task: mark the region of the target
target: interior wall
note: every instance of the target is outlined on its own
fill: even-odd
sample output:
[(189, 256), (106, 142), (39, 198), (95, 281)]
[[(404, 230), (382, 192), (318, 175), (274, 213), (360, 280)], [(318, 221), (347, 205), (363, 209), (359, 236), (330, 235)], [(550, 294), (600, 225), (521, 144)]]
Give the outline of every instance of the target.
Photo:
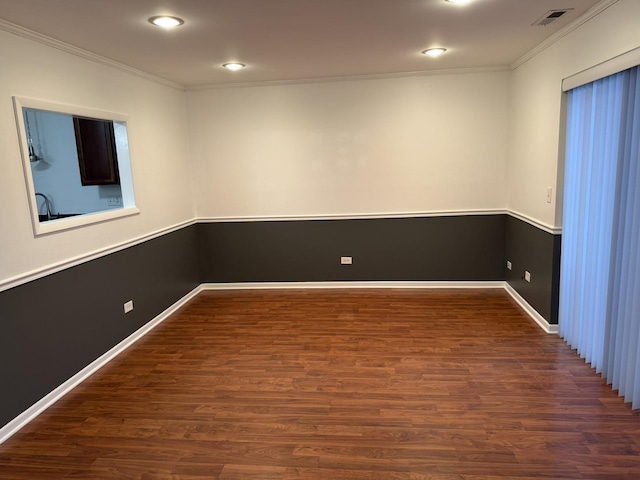
[[(120, 342), (177, 302), (200, 284), (200, 264), (198, 256), (198, 225), (191, 225), (131, 247), (0, 292), (0, 388), (2, 395), (0, 402), (0, 440), (3, 426)], [(123, 304), (133, 300), (134, 309), (125, 315)]]
[(505, 209), (506, 203), (506, 176), (508, 93), (509, 72), (494, 72), (421, 76), (397, 78), (221, 88), (187, 92), (198, 217), (255, 217), (369, 214)]
[[(254, 217), (454, 212), (464, 214), (450, 217), (292, 222), (229, 222), (195, 225), (0, 293), (0, 342), (4, 368), (0, 383), (13, 393), (0, 412), (0, 426), (203, 281), (310, 280), (355, 280), (481, 280), (505, 278), (504, 257), (514, 262), (506, 278), (551, 324), (557, 315), (557, 267), (559, 238), (512, 217), (463, 215), (469, 211), (513, 210), (548, 226), (560, 225), (556, 201), (546, 204), (546, 187), (558, 185), (562, 78), (640, 45), (640, 33), (633, 19), (640, 18), (640, 1), (621, 0), (513, 71), (226, 88), (184, 92), (0, 31), (0, 191), (0, 287), (11, 279), (199, 217)], [(16, 95), (128, 114), (133, 176), (140, 215), (34, 238), (32, 230), (11, 96)], [(347, 270), (337, 262), (340, 255), (354, 255), (354, 266)], [(122, 303), (133, 298), (137, 309), (125, 318)], [(523, 268), (533, 273), (530, 285), (520, 277)]]
[[(345, 219), (335, 220), (224, 222), (200, 223), (199, 228), (201, 278), (205, 283), (252, 282), (412, 281), (459, 282), (501, 281), (505, 279), (505, 235), (506, 215), (462, 215), (437, 217)], [(352, 264), (340, 264), (343, 256), (351, 257)]]
[[(562, 167), (563, 107), (561, 85), (563, 79), (640, 46), (640, 29), (637, 24), (640, 17), (640, 3), (636, 0), (619, 0), (514, 70), (511, 75), (508, 170), (508, 208), (549, 226), (561, 227)], [(554, 194), (551, 203), (546, 202), (547, 187), (553, 187)]]
[[(0, 286), (17, 277), (99, 250), (123, 243), (189, 220), (194, 217), (186, 109), (184, 92), (62, 51), (5, 31), (0, 31), (0, 153), (0, 216), (2, 223), (0, 258)], [(12, 95), (115, 112), (128, 115), (129, 137), (136, 201), (141, 213), (137, 215), (34, 238), (29, 209), (12, 100)]]
[[(550, 324), (558, 324), (558, 310), (561, 236), (549, 233), (520, 219), (508, 215), (505, 225), (505, 259), (511, 263), (511, 269), (505, 269), (505, 279), (514, 290)], [(525, 271), (530, 273), (529, 282), (525, 278)]]

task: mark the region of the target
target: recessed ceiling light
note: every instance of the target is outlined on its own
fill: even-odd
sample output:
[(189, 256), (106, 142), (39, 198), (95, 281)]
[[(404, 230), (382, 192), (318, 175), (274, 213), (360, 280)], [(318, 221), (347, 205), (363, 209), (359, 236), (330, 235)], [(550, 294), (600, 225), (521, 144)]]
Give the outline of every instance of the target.
[(230, 63), (226, 63), (222, 65), (225, 68), (229, 70), (236, 71), (242, 69), (246, 67), (246, 65), (241, 63), (232, 62)]
[(178, 17), (170, 16), (155, 16), (148, 19), (148, 21), (154, 25), (165, 28), (173, 28), (182, 25), (184, 22), (184, 20)]
[(471, 2), (471, 0), (444, 0), (450, 3), (462, 5), (467, 4)]
[(434, 58), (438, 57), (446, 52), (446, 48), (437, 47), (439, 48), (431, 48), (420, 52), (424, 55), (430, 56), (430, 57)]

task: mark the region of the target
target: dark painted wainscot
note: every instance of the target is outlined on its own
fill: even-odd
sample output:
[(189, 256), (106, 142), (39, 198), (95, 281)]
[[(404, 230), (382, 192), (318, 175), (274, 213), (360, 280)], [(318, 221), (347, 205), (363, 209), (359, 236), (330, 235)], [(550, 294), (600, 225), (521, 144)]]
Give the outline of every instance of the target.
[[(0, 292), (0, 426), (4, 425), (202, 283), (257, 282), (383, 281), (506, 281), (550, 323), (557, 323), (557, 303), (560, 235), (552, 235), (518, 219), (505, 215), (470, 215), (439, 217), (333, 220), (234, 222), (202, 222), (22, 285)], [(124, 317), (123, 303), (134, 299), (135, 309)], [(524, 270), (529, 270), (534, 280), (529, 284), (520, 278)], [(353, 265), (340, 265), (340, 256), (353, 256)], [(514, 264), (512, 272), (505, 269), (506, 258)]]

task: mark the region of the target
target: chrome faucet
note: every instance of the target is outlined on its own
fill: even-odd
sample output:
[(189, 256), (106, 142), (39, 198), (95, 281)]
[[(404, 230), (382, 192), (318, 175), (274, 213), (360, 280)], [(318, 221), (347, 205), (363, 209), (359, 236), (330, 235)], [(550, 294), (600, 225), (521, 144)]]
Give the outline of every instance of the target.
[(47, 220), (51, 220), (52, 219), (54, 215), (52, 212), (51, 207), (51, 203), (48, 197), (41, 193), (37, 193), (36, 191), (35, 196), (39, 196), (43, 198), (44, 199), (44, 203), (46, 207)]

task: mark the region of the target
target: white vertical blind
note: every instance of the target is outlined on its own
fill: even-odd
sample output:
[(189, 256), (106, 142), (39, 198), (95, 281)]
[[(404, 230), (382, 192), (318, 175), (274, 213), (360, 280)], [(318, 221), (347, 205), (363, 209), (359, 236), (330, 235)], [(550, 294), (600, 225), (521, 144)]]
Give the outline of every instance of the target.
[(612, 278), (609, 295), (610, 324), (605, 347), (605, 374), (607, 381), (625, 397), (625, 401), (631, 401), (635, 409), (640, 406), (640, 319), (640, 121), (640, 68), (635, 68), (625, 74), (625, 99), (623, 103), (622, 126), (620, 134), (620, 162), (621, 166), (616, 193), (616, 211), (613, 236), (616, 240), (612, 252)]
[(579, 354), (599, 372), (602, 372), (606, 315), (611, 251), (611, 233), (613, 224), (620, 115), (619, 108), (613, 108), (621, 103), (621, 90), (614, 87), (621, 83), (620, 77), (612, 81), (608, 78), (575, 89), (569, 92), (565, 173), (564, 219), (562, 245), (561, 276), (560, 332), (570, 346), (577, 349)]
[(640, 295), (640, 193), (639, 149), (640, 127), (640, 84), (637, 67), (574, 89), (568, 93), (567, 132), (565, 163), (565, 186), (560, 295), (560, 333), (571, 347), (577, 349), (578, 353), (611, 383), (636, 408), (640, 407)]

